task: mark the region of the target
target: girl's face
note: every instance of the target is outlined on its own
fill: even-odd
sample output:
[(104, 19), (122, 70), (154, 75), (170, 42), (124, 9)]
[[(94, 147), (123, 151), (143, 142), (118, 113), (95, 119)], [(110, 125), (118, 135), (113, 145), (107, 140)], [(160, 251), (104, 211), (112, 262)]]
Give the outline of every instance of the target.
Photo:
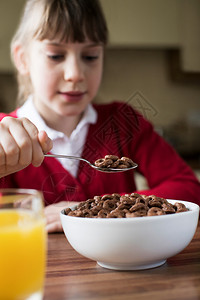
[(91, 102), (96, 95), (101, 81), (103, 64), (103, 46), (95, 43), (88, 40), (82, 43), (64, 43), (54, 40), (45, 40), (41, 41), (33, 40), (28, 50), (27, 65), (28, 72), (32, 83), (34, 98), (34, 102), (39, 112), (47, 121), (57, 116), (75, 116), (79, 119), (87, 104)]

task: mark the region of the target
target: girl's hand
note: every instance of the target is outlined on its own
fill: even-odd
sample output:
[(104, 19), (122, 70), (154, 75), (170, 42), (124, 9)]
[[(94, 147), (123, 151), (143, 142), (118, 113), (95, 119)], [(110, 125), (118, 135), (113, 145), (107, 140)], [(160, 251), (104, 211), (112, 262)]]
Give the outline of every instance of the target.
[(62, 201), (60, 202), (55, 204), (51, 204), (51, 205), (45, 207), (44, 211), (46, 218), (46, 229), (48, 233), (57, 232), (61, 232), (63, 231), (60, 218), (60, 214), (61, 210), (67, 208), (65, 207), (70, 207), (78, 204), (80, 202), (72, 202)]
[(44, 158), (44, 153), (48, 152), (52, 147), (52, 142), (51, 140), (44, 131), (39, 132), (35, 125), (26, 118), (19, 118), (5, 117), (0, 123), (0, 177), (3, 177), (7, 175), (18, 171), (26, 167), (30, 164), (32, 164), (37, 167), (40, 166)]

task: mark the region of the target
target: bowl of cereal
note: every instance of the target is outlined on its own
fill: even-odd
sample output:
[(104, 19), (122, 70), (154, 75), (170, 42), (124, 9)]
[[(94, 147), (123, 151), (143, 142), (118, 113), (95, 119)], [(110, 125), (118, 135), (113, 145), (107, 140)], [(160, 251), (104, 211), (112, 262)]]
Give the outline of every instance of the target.
[(191, 241), (195, 233), (197, 227), (199, 215), (199, 205), (185, 201), (169, 200), (153, 196), (146, 196), (134, 193), (121, 196), (117, 194), (98, 196), (81, 203), (76, 206), (62, 210), (60, 214), (62, 225), (66, 238), (74, 249), (80, 254), (92, 260), (96, 261), (102, 267), (118, 270), (136, 270), (152, 268), (160, 266), (165, 263), (167, 259), (181, 252)]

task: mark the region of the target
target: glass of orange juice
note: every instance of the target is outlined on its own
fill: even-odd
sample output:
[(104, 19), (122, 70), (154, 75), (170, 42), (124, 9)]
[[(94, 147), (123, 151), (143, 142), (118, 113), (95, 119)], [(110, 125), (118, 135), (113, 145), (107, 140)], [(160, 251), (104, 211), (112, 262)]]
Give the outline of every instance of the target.
[(43, 288), (45, 275), (46, 255), (46, 245), (47, 235), (45, 229), (45, 219), (43, 213), (43, 196), (39, 191), (26, 189), (0, 189), (0, 299), (5, 300), (38, 300), (43, 298)]

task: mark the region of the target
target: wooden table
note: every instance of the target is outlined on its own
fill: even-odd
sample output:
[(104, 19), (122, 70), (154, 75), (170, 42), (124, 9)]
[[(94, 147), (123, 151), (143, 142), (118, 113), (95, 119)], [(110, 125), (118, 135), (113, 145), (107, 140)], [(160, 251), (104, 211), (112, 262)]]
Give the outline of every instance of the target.
[(78, 254), (69, 244), (63, 233), (57, 234), (49, 234), (48, 239), (48, 257), (44, 300), (60, 300), (69, 299), (77, 300), (81, 299), (90, 300), (113, 300), (124, 300), (128, 299), (141, 300), (147, 299), (162, 300), (195, 300), (200, 299), (200, 226), (198, 226), (195, 236), (189, 246), (179, 254), (169, 259), (163, 266), (153, 269), (138, 271), (115, 271), (103, 268), (97, 265), (95, 261), (90, 260)]

